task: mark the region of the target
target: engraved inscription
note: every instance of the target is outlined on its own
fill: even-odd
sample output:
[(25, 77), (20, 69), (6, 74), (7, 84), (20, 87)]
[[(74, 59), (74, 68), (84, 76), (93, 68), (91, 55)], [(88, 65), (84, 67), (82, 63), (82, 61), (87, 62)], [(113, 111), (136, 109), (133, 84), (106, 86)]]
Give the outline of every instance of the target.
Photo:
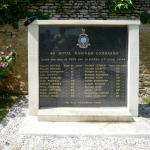
[(98, 107), (102, 106), (111, 107), (122, 106), (126, 106), (127, 84), (127, 57), (128, 53), (127, 48), (127, 27), (84, 27), (90, 39), (90, 46), (85, 49), (81, 48), (76, 44), (83, 27), (51, 27), (41, 26), (39, 33), (40, 37), (39, 44), (39, 101), (40, 107)]

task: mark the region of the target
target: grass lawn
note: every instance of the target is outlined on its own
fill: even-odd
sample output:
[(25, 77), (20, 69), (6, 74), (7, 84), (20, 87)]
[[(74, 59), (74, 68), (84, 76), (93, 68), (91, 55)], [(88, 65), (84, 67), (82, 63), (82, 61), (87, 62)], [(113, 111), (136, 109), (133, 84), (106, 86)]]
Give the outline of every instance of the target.
[(9, 111), (12, 106), (18, 101), (18, 96), (12, 94), (4, 93), (0, 93), (0, 121), (4, 118)]

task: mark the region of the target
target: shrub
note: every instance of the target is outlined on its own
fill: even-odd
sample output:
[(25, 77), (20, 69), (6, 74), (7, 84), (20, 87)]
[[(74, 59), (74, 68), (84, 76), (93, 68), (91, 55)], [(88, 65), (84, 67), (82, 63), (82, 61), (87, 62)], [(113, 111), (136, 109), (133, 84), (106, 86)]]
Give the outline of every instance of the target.
[(106, 3), (106, 5), (110, 12), (117, 13), (126, 13), (133, 12), (131, 11), (135, 8), (134, 7), (132, 0), (108, 0)]
[(149, 14), (145, 11), (141, 13), (140, 18), (141, 22), (144, 24), (150, 23), (150, 14)]
[(17, 53), (13, 50), (10, 51), (9, 49), (12, 47), (10, 46), (5, 49), (7, 50), (1, 50), (0, 53), (0, 80), (3, 79), (7, 78), (8, 76), (8, 72), (11, 71), (12, 71), (12, 67), (15, 62), (16, 54)]
[[(28, 17), (29, 12), (28, 11), (28, 6), (34, 3), (41, 2), (47, 2), (47, 0), (0, 0), (0, 23), (1, 25), (6, 24), (11, 24), (13, 27), (18, 28), (18, 22), (20, 19), (24, 19), (24, 18)], [(41, 13), (40, 16), (41, 18)], [(38, 16), (37, 17), (38, 19)]]
[(146, 104), (150, 105), (150, 96), (143, 96), (142, 99)]

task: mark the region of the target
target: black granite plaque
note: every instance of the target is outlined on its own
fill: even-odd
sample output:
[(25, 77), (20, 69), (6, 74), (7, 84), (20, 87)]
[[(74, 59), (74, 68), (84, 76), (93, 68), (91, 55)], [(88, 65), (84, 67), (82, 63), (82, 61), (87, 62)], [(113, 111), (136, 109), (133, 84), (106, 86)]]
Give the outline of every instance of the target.
[(42, 107), (105, 107), (110, 107), (127, 106), (127, 71), (128, 49), (128, 34), (127, 27), (124, 26), (120, 27), (115, 27), (89, 26), (40, 26), (39, 31), (39, 106)]

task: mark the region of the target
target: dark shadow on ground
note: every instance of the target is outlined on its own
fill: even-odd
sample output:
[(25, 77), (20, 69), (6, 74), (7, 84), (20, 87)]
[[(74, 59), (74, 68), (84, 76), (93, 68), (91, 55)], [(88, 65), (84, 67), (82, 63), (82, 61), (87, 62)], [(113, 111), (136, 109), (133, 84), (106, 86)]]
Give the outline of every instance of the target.
[(18, 102), (13, 105), (5, 117), (1, 120), (0, 124), (3, 126), (6, 126), (8, 123), (10, 118), (21, 117), (25, 117), (26, 113), (22, 111), (23, 108), (27, 108), (28, 106), (28, 98), (27, 100), (26, 96), (19, 96), (19, 98)]

